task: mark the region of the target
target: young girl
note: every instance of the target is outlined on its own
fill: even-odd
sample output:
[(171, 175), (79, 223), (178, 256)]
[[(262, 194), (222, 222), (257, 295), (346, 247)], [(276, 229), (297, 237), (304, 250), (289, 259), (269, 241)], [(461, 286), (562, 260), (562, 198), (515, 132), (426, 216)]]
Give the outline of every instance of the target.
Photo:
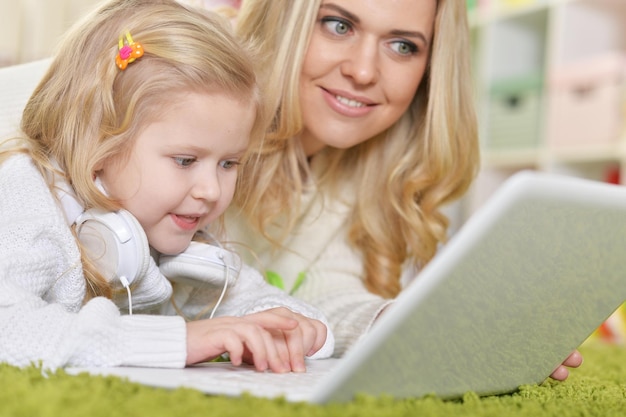
[[(200, 243), (188, 257), (184, 256), (197, 231), (217, 221), (232, 199), (239, 165), (246, 163), (246, 150), (261, 135), (262, 109), (250, 58), (223, 23), (214, 16), (165, 0), (116, 0), (103, 5), (69, 32), (50, 68), (26, 105), (21, 126), (25, 135), (21, 144), (0, 153), (0, 344), (0, 361), (22, 366), (41, 361), (45, 367), (78, 366), (139, 366), (180, 367), (228, 354), (233, 363), (250, 362), (259, 370), (304, 371), (304, 356), (326, 357), (332, 353), (333, 339), (318, 311), (270, 286), (252, 268), (238, 265), (231, 253)], [(171, 285), (156, 266), (155, 259), (168, 274), (209, 275), (201, 265), (213, 255), (224, 262), (224, 283), (232, 283), (216, 312), (217, 318), (186, 321), (176, 311), (192, 318), (204, 318), (225, 287), (208, 283)], [(184, 260), (200, 261), (201, 268)]]
[[(466, 6), (463, 0), (403, 0), (388, 2), (377, 0), (244, 0), (237, 18), (237, 33), (260, 50), (258, 66), (274, 115), (256, 171), (242, 177), (242, 194), (248, 198), (229, 214), (229, 239), (250, 248), (261, 269), (290, 293), (320, 308), (327, 315), (337, 341), (336, 355), (346, 352), (369, 328), (400, 291), (408, 278), (430, 261), (447, 236), (448, 221), (442, 208), (464, 195), (478, 170), (479, 150), (469, 58), (470, 48)], [(554, 373), (557, 378), (567, 376), (563, 368)], [(567, 364), (579, 363), (577, 358)]]

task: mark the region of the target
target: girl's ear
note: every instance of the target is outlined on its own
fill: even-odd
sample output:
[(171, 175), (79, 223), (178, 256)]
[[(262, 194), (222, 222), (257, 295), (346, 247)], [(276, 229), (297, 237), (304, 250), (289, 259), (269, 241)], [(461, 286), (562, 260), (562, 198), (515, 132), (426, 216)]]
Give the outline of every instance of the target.
[(99, 176), (105, 167), (106, 163), (107, 163), (107, 159), (102, 159), (96, 163), (93, 169), (93, 177), (95, 177)]

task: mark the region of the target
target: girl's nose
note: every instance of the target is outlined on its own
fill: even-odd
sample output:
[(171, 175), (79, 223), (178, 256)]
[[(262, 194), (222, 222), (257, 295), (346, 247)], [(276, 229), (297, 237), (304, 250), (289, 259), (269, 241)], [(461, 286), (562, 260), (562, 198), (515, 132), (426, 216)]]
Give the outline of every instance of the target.
[(203, 173), (202, 175), (197, 175), (191, 190), (191, 194), (193, 198), (211, 202), (219, 200), (222, 192), (218, 174), (214, 170), (210, 170), (210, 172)]
[(341, 66), (342, 75), (352, 78), (357, 84), (364, 85), (374, 84), (378, 80), (379, 72), (379, 53), (377, 43), (374, 39), (362, 39), (358, 44), (353, 46), (347, 53)]

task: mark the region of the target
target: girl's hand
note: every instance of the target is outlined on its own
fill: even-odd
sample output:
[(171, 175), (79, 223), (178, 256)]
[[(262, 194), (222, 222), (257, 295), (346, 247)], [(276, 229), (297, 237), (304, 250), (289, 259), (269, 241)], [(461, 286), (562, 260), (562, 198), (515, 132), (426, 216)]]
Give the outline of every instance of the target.
[(224, 317), (194, 321), (187, 323), (187, 357), (186, 364), (189, 365), (214, 359), (224, 353), (228, 353), (233, 364), (238, 366), (244, 361), (253, 364), (258, 371), (270, 370), (278, 373), (289, 372), (290, 368), (278, 350), (272, 334), (268, 328), (275, 332), (284, 331), (292, 331), (298, 327), (298, 321), (290, 318), (277, 315), (265, 318), (263, 326), (244, 317)]
[(308, 318), (284, 308), (276, 308), (242, 317), (223, 317), (205, 320), (200, 320), (187, 323), (187, 365), (214, 359), (227, 351), (232, 363), (237, 366), (244, 362), (253, 364), (258, 371), (270, 370), (277, 373), (294, 371), (295, 372), (305, 372), (304, 357), (312, 355), (324, 345), (326, 338), (326, 326), (320, 321)]
[(576, 368), (581, 365), (583, 360), (582, 356), (579, 351), (576, 350), (571, 354), (566, 359), (551, 375), (551, 378), (561, 381), (565, 380), (569, 375), (569, 370), (566, 368), (571, 367)]
[[(309, 318), (293, 312), (286, 308), (280, 307), (253, 314), (245, 317), (245, 318), (253, 321), (261, 326), (271, 334), (273, 340), (279, 356), (291, 372), (306, 372), (304, 360), (306, 356), (310, 356), (316, 353), (324, 345), (327, 335), (327, 328), (321, 321)], [(293, 320), (297, 321), (298, 325), (292, 329), (283, 329), (271, 326), (272, 321), (277, 317)]]

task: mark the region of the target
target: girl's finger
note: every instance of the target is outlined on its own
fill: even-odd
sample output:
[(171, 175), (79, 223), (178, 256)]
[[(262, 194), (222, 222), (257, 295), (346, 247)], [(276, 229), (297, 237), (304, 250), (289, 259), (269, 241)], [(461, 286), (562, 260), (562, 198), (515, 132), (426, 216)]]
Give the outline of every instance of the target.
[(317, 320), (312, 320), (312, 325), (315, 329), (315, 337), (314, 341), (309, 349), (306, 354), (307, 356), (311, 356), (324, 346), (327, 338), (327, 332), (328, 330), (325, 324)]
[(288, 352), (290, 368), (294, 372), (305, 372), (306, 370), (304, 359), (304, 346), (305, 346), (303, 329), (300, 326), (293, 330), (283, 331), (285, 341)]
[(225, 337), (223, 341), (224, 345), (224, 350), (228, 353), (230, 360), (233, 365), (238, 366), (242, 364), (243, 360), (244, 347), (243, 342), (235, 331), (230, 337)]
[[(281, 356), (278, 347), (281, 343), (284, 347), (284, 342), (281, 338), (275, 339), (271, 333), (263, 329), (262, 333), (265, 349), (267, 361), (267, 365), (265, 369), (269, 368), (272, 372), (281, 373), (290, 372), (290, 367), (289, 362), (282, 357), (287, 356), (284, 352)], [(255, 366), (256, 364), (256, 357), (255, 359)]]

